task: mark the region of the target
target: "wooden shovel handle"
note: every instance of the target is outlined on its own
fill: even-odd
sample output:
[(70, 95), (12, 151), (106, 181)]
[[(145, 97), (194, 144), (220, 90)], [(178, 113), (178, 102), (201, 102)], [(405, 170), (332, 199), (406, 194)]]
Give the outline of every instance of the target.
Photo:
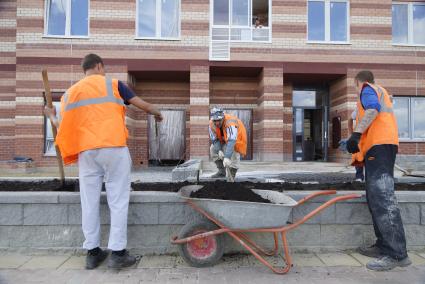
[[(46, 103), (49, 108), (53, 108), (53, 104), (52, 99), (48, 77), (47, 71), (48, 70), (44, 69), (42, 71), (42, 75), (43, 83), (45, 91), (44, 95), (46, 102)], [(62, 186), (66, 185), (65, 184), (65, 176), (63, 163), (61, 155), (59, 148), (55, 144), (56, 155), (58, 162), (59, 169)], [(51, 122), (52, 131), (53, 135), (54, 141), (56, 140), (57, 132), (56, 126)]]

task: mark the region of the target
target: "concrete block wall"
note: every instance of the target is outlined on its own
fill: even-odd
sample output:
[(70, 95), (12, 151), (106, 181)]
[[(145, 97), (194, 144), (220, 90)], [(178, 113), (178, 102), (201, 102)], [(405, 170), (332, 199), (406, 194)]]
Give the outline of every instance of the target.
[[(41, 192), (43, 193), (4, 192), (0, 197), (0, 250), (36, 250), (57, 250), (74, 251), (80, 249), (83, 241), (81, 226), (81, 213), (79, 193), (71, 193)], [(170, 238), (179, 232), (181, 225), (203, 218), (179, 199), (176, 193), (156, 192), (131, 192), (128, 222), (128, 248), (136, 252), (160, 254), (176, 252), (176, 246), (170, 244)], [(371, 218), (364, 198), (337, 203), (326, 209), (303, 225), (288, 233), (290, 248), (294, 251), (334, 251), (354, 248), (358, 246), (373, 244), (374, 238)], [(421, 192), (396, 192), (407, 237), (408, 249), (422, 249), (425, 245), (425, 194)], [(294, 222), (327, 201), (330, 197), (320, 197), (293, 209), (289, 218), (289, 222)], [(101, 212), (102, 246), (107, 246), (110, 218), (105, 194), (101, 197)], [(265, 234), (251, 234), (254, 239), (264, 246), (272, 246), (272, 236)], [(226, 236), (226, 252), (243, 252), (243, 248)], [(288, 192), (296, 201), (306, 196), (310, 192)]]

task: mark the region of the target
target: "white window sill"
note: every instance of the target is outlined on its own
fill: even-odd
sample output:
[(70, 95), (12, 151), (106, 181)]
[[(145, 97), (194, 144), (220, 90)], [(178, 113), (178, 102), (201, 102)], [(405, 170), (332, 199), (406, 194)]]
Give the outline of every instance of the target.
[(307, 44), (314, 44), (331, 45), (351, 45), (351, 43), (349, 42), (343, 42), (327, 41), (311, 41), (307, 40)]
[(89, 36), (69, 36), (53, 35), (43, 35), (42, 38), (52, 38), (69, 39), (89, 39)]
[(272, 43), (272, 41), (270, 40), (263, 40), (265, 41), (261, 40), (262, 41), (258, 40), (230, 40), (230, 42), (235, 43)]
[(150, 37), (136, 37), (133, 39), (138, 40), (145, 40), (162, 41), (181, 41), (181, 40), (180, 36), (179, 38), (166, 38)]
[(43, 156), (46, 157), (56, 157), (56, 153), (44, 153)]
[(425, 142), (425, 139), (424, 138), (420, 139), (422, 138), (409, 139), (403, 138), (404, 139), (400, 138), (399, 137), (399, 142), (402, 143), (421, 143)]
[(404, 47), (425, 47), (425, 44), (407, 44), (394, 43), (391, 45), (395, 46)]

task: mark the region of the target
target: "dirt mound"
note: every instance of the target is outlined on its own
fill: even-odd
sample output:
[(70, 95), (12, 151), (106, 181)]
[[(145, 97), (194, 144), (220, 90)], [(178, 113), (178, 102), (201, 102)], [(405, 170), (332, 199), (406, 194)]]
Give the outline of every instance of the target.
[[(325, 183), (306, 183), (294, 182), (272, 183), (258, 183), (246, 181), (244, 182), (228, 183), (224, 181), (215, 181), (213, 182), (201, 182), (200, 184), (210, 188), (220, 188), (228, 191), (235, 187), (242, 190), (249, 189), (257, 189), (283, 191), (323, 190), (334, 189), (340, 191), (344, 191), (365, 190), (365, 184), (356, 182), (333, 183), (329, 182)], [(0, 191), (54, 191), (79, 192), (79, 187), (78, 180), (67, 180), (63, 188), (59, 179), (54, 180), (32, 181), (0, 181)], [(176, 192), (182, 187), (192, 183), (186, 182), (178, 183), (132, 183), (132, 188), (136, 191), (153, 191)], [(395, 191), (425, 191), (425, 183), (395, 183)]]
[(193, 198), (214, 199), (228, 200), (239, 201), (256, 202), (263, 203), (270, 203), (270, 201), (261, 197), (261, 196), (255, 193), (250, 189), (240, 184), (236, 183), (227, 183), (225, 187), (224, 184), (210, 183), (211, 184), (206, 184), (203, 188), (195, 192), (192, 192), (190, 196)]

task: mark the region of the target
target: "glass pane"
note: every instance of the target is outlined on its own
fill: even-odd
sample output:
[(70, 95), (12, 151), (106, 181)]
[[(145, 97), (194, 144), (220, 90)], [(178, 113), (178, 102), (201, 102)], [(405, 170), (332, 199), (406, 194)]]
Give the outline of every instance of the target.
[(425, 99), (412, 99), (413, 101), (412, 108), (414, 121), (413, 122), (413, 138), (425, 138)]
[(425, 44), (425, 5), (413, 5), (413, 40), (415, 44)]
[(269, 25), (269, 6), (268, 8), (269, 2), (266, 0), (253, 0), (252, 3), (252, 20), (251, 18), (252, 23), (251, 24), (256, 28), (268, 27)]
[[(52, 155), (56, 155), (54, 143), (53, 134), (51, 126), (50, 119), (47, 119), (46, 117), (46, 127), (45, 148), (45, 154)], [(60, 103), (59, 101), (55, 101), (54, 103), (53, 101), (53, 106), (55, 107), (57, 116), (59, 119), (60, 115)]]
[(330, 41), (347, 41), (347, 3), (337, 2), (331, 2), (330, 5)]
[(316, 92), (314, 91), (293, 91), (293, 106), (314, 107), (316, 106)]
[(229, 4), (228, 0), (214, 0), (214, 7), (213, 24), (216, 25), (229, 25)]
[(48, 24), (48, 34), (51, 35), (65, 35), (66, 16), (66, 12), (67, 0), (51, 0), (50, 3), (49, 9)]
[(156, 35), (156, 0), (139, 0), (138, 22), (138, 36), (145, 37), (155, 37)]
[(406, 4), (399, 4), (395, 5), (392, 5), (392, 33), (393, 43), (407, 43), (408, 41), (408, 5)]
[(71, 5), (71, 35), (84, 35), (84, 36), (88, 35), (88, 0), (72, 0)]
[(162, 9), (161, 20), (161, 37), (177, 38), (179, 34), (179, 0), (161, 0), (162, 2), (161, 11)]
[(324, 2), (310, 1), (308, 3), (308, 40), (312, 40), (323, 41), (325, 40), (325, 19)]
[(249, 4), (249, 0), (233, 0), (232, 13), (232, 23), (233, 25), (244, 26), (249, 26), (249, 9), (248, 11)]
[(408, 138), (410, 137), (409, 132), (409, 99), (407, 98), (394, 98), (394, 112), (397, 120), (397, 124), (398, 128), (399, 138)]

